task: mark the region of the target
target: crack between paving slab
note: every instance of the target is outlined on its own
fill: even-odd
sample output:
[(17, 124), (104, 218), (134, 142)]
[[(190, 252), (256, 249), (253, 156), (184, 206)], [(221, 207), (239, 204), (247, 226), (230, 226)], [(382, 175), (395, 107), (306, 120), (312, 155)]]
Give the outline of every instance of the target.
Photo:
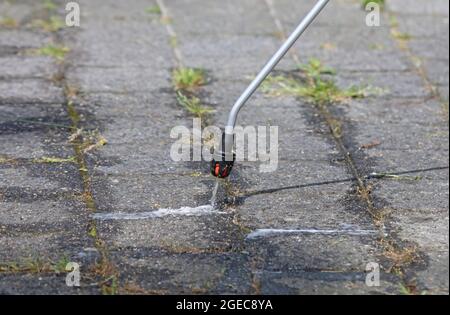
[[(117, 270), (112, 264), (108, 256), (108, 252), (104, 243), (98, 235), (94, 220), (91, 220), (88, 228), (88, 235), (93, 239), (96, 249), (100, 253), (101, 259), (100, 264), (96, 264), (95, 268), (83, 274), (83, 278), (94, 281), (101, 279), (97, 283), (81, 286), (86, 287), (96, 286), (102, 289), (102, 293), (116, 293), (118, 274)], [(58, 63), (57, 79), (37, 78), (46, 82), (52, 82), (64, 90), (64, 101), (42, 102), (43, 101), (33, 102), (28, 101), (24, 102), (14, 99), (0, 99), (0, 106), (7, 105), (19, 102), (23, 105), (48, 105), (65, 104), (68, 115), (72, 123), (72, 126), (67, 126), (29, 121), (22, 121), (31, 124), (35, 124), (50, 125), (56, 127), (72, 130), (75, 133), (78, 129), (78, 125), (80, 118), (68, 93), (69, 89), (65, 76), (67, 64), (63, 61)], [(90, 179), (84, 154), (81, 149), (82, 141), (71, 143), (76, 156), (73, 162), (77, 164), (79, 168), (79, 173), (83, 183), (83, 200), (86, 206), (90, 211), (95, 212), (96, 208), (95, 203), (92, 197)], [(28, 263), (24, 266), (18, 265), (14, 262), (7, 264), (0, 264), (0, 272), (12, 273), (35, 274), (49, 274), (60, 275), (61, 271), (57, 270), (54, 263), (52, 261), (32, 261), (33, 265), (30, 267)], [(61, 34), (56, 31), (48, 33), (55, 43), (62, 43)], [(30, 77), (21, 77), (20, 79), (35, 79)], [(17, 163), (16, 159), (8, 162)], [(20, 78), (8, 78), (11, 79), (18, 79)], [(35, 264), (39, 262), (39, 266)], [(50, 13), (46, 12), (47, 16)], [(95, 235), (92, 234), (95, 230)]]
[[(96, 212), (97, 208), (92, 191), (92, 183), (91, 178), (86, 160), (86, 156), (84, 150), (84, 142), (83, 135), (77, 135), (77, 132), (80, 128), (80, 122), (81, 118), (76, 108), (75, 101), (77, 97), (73, 92), (69, 84), (66, 79), (66, 74), (68, 66), (66, 59), (59, 64), (59, 72), (57, 76), (59, 79), (55, 83), (63, 89), (65, 101), (64, 101), (68, 116), (71, 122), (70, 128), (72, 131), (71, 136), (76, 135), (70, 142), (75, 153), (75, 157), (74, 161), (78, 168), (80, 177), (82, 181), (82, 199), (88, 210), (92, 213)], [(101, 290), (103, 294), (116, 294), (118, 289), (119, 274), (118, 270), (109, 257), (109, 252), (104, 241), (100, 238), (95, 219), (89, 219), (87, 230), (87, 234), (93, 241), (96, 249), (100, 255), (100, 260), (89, 272), (92, 279), (101, 279), (92, 285), (98, 286)], [(61, 42), (63, 41), (59, 34), (54, 34), (55, 42)]]
[[(426, 70), (423, 64), (423, 59), (417, 55), (415, 55), (408, 43), (409, 40), (402, 39), (394, 36), (395, 33), (400, 34), (399, 23), (397, 19), (398, 14), (386, 8), (386, 14), (389, 21), (391, 21), (389, 24), (389, 28), (391, 32), (391, 36), (396, 45), (399, 50), (405, 54), (408, 60), (412, 65), (414, 70), (421, 79), (426, 89), (430, 94), (429, 99), (437, 100), (441, 105), (443, 109), (446, 103), (448, 107), (448, 102), (442, 97), (438, 89), (439, 85), (435, 85), (430, 79)], [(448, 122), (448, 116), (447, 119)]]
[[(266, 5), (269, 9), (270, 14), (277, 28), (282, 41), (284, 42), (288, 39), (286, 30), (278, 16), (277, 12), (274, 5), (273, 0), (265, 0)], [(291, 56), (294, 62), (298, 65), (300, 64), (300, 60), (296, 53), (292, 50), (290, 50), (289, 53)]]
[[(96, 268), (92, 271), (103, 279), (98, 283), (101, 288), (103, 293), (113, 294), (117, 293), (117, 282), (119, 278), (119, 272), (110, 259), (108, 250), (105, 243), (99, 235), (95, 219), (90, 219), (87, 233), (93, 240), (96, 248), (100, 254), (101, 259)], [(81, 135), (71, 143), (75, 152), (75, 157), (81, 179), (83, 186), (83, 201), (90, 212), (94, 213), (98, 210), (92, 192), (92, 182), (88, 167), (86, 160), (86, 156), (83, 147), (83, 139)], [(72, 126), (74, 130), (79, 130), (80, 126), (79, 125), (80, 117), (72, 100), (70, 100), (66, 92), (66, 103), (68, 114), (72, 122)], [(65, 92), (69, 88), (64, 78), (62, 81)]]
[[(376, 228), (378, 228), (379, 241), (384, 257), (389, 259), (386, 255), (389, 251), (395, 258), (395, 255), (400, 255), (405, 251), (410, 251), (402, 246), (402, 240), (398, 240), (392, 235), (385, 233), (386, 215), (383, 210), (376, 207), (371, 192), (371, 188), (366, 183), (367, 176), (363, 176), (356, 164), (352, 155), (346, 146), (343, 140), (345, 135), (342, 132), (335, 129), (336, 123), (343, 123), (328, 110), (327, 104), (314, 104), (316, 109), (325, 121), (335, 144), (343, 157), (348, 168), (357, 184), (357, 195), (365, 202), (367, 211), (370, 215)], [(393, 261), (393, 266), (386, 271), (389, 273), (397, 271), (401, 279), (402, 285), (407, 288), (411, 288), (415, 289), (415, 284), (409, 282), (404, 275), (406, 268), (405, 266), (400, 266), (395, 270), (393, 270), (396, 266)], [(271, 10), (271, 14), (274, 18), (274, 24), (278, 27), (280, 32), (284, 30), (284, 28), (278, 17), (274, 6), (272, 0), (264, 0)], [(294, 60), (300, 60), (297, 56)], [(286, 38), (286, 34), (284, 34), (283, 38)], [(297, 53), (293, 52), (294, 56)]]
[[(385, 12), (389, 21), (389, 26), (391, 38), (395, 42), (396, 46), (404, 55), (408, 61), (413, 67), (413, 71), (420, 77), (426, 90), (428, 91), (429, 95), (424, 101), (435, 100), (441, 105), (441, 110), (444, 117), (448, 124), (448, 102), (442, 96), (438, 88), (440, 84), (433, 84), (429, 77), (422, 58), (414, 53), (409, 44), (409, 39), (402, 39), (394, 34), (401, 34), (400, 27), (400, 23), (396, 17), (400, 14), (391, 10), (390, 11), (388, 5)], [(410, 293), (417, 294), (417, 285), (415, 278), (415, 273), (413, 270), (412, 276), (408, 277), (412, 280), (407, 279), (404, 273), (407, 268), (405, 267), (400, 269), (404, 286)], [(416, 15), (414, 16), (420, 17), (420, 15)]]
[(161, 21), (165, 26), (167, 32), (170, 38), (170, 41), (174, 55), (176, 64), (180, 68), (184, 67), (183, 66), (183, 57), (182, 53), (177, 44), (177, 41), (178, 37), (176, 32), (171, 24), (171, 18), (170, 13), (166, 5), (165, 4), (164, 0), (155, 0), (161, 12)]
[[(160, 8), (161, 12), (161, 22), (166, 26), (166, 30), (170, 38), (171, 44), (178, 68), (184, 68), (183, 56), (177, 42), (178, 36), (171, 24), (171, 18), (169, 10), (165, 4), (164, 0), (156, 0), (157, 4)], [(208, 249), (204, 250), (188, 249), (187, 253), (198, 253), (215, 254), (219, 253), (223, 254), (233, 252), (238, 252), (242, 248), (245, 241), (245, 236), (250, 230), (240, 222), (237, 212), (233, 212), (232, 217), (232, 223), (242, 235), (237, 244), (231, 244), (230, 248), (222, 249)], [(256, 295), (260, 292), (256, 273), (252, 271), (252, 286)], [(222, 183), (227, 195), (230, 195), (230, 185), (229, 181), (223, 181)], [(202, 119), (202, 126), (205, 120), (209, 119), (207, 116), (206, 119)], [(183, 248), (182, 253), (186, 252)]]

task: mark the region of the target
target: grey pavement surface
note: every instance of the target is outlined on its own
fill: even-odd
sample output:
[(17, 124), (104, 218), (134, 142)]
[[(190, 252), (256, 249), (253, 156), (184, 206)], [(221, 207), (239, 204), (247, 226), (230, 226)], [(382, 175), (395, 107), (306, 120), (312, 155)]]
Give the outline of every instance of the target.
[[(65, 19), (64, 1), (55, 0), (53, 9), (39, 0), (0, 1), (0, 294), (449, 294), (449, 148), (448, 109), (449, 1), (387, 0), (379, 28), (365, 25), (366, 13), (358, 0), (333, 0), (277, 69), (283, 73), (296, 73), (296, 62), (307, 63), (312, 57), (335, 69), (337, 86), (367, 85), (378, 91), (362, 98), (318, 108), (303, 98), (286, 95), (272, 96), (259, 91), (239, 115), (240, 125), (279, 126), (279, 163), (276, 172), (260, 174), (258, 162), (238, 162), (229, 180), (220, 182), (217, 206), (202, 215), (149, 216), (144, 219), (101, 220), (102, 215), (142, 214), (163, 209), (180, 209), (208, 205), (216, 180), (210, 175), (208, 162), (174, 162), (170, 157), (172, 127), (179, 125), (192, 126), (192, 117), (178, 105), (171, 72), (179, 65), (206, 70), (208, 82), (196, 91), (201, 101), (216, 110), (207, 123), (222, 126), (230, 107), (254, 75), (315, 1), (271, 0), (190, 0), (80, 1), (81, 26), (50, 31), (36, 26), (36, 20), (49, 21), (53, 15)], [(81, 278), (80, 287), (66, 286), (66, 262), (78, 262)], [(381, 275), (380, 286), (366, 286), (367, 263), (379, 263)], [(68, 47), (70, 51), (62, 58), (44, 54), (40, 47)], [(333, 131), (333, 122), (340, 123), (340, 135)]]

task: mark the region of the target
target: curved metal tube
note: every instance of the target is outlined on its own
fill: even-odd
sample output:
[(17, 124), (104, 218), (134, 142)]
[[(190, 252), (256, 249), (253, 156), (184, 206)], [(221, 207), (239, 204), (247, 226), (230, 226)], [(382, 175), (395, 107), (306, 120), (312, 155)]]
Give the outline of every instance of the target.
[(232, 151), (233, 143), (233, 130), (236, 124), (238, 114), (240, 110), (272, 71), (298, 39), (318, 15), (330, 0), (319, 0), (313, 8), (301, 22), (295, 30), (277, 52), (273, 56), (239, 98), (234, 105), (229, 115), (227, 124), (225, 130), (225, 152), (229, 153)]

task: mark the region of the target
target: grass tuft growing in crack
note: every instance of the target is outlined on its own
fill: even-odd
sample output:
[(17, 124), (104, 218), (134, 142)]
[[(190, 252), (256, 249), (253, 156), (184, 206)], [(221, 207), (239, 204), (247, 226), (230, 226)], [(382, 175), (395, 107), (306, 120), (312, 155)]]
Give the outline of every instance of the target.
[(19, 26), (19, 22), (13, 18), (9, 16), (3, 16), (5, 17), (0, 17), (0, 28), (4, 28), (11, 29), (16, 28)]
[(387, 271), (403, 276), (404, 270), (409, 266), (422, 260), (419, 254), (417, 245), (408, 245), (400, 246), (392, 241), (386, 240), (381, 243), (384, 247), (384, 256), (390, 260), (390, 266), (388, 266)]
[(421, 176), (414, 176), (402, 175), (398, 175), (390, 173), (372, 173), (368, 175), (368, 178), (384, 179), (388, 179), (400, 181), (404, 180), (409, 181), (418, 181), (424, 178)]
[(0, 156), (0, 164), (7, 164), (15, 162), (15, 159), (7, 157), (8, 156)]
[(71, 163), (76, 163), (76, 158), (74, 157), (65, 158), (51, 157), (41, 157), (43, 158), (33, 159), (33, 163), (50, 164)]
[(320, 76), (325, 75), (334, 75), (337, 73), (336, 72), (333, 68), (329, 67), (323, 65), (321, 61), (315, 58), (311, 58), (307, 64), (299, 65), (299, 69), (303, 71), (309, 78), (320, 78)]
[(154, 5), (154, 6), (149, 7), (145, 9), (145, 12), (149, 14), (161, 15), (162, 13), (161, 9), (158, 5)]
[(203, 70), (199, 69), (182, 67), (174, 70), (173, 73), (173, 84), (177, 90), (192, 90), (198, 88), (206, 83), (205, 77), (205, 73)]
[(366, 87), (352, 86), (346, 89), (340, 89), (332, 78), (335, 74), (335, 70), (331, 68), (323, 66), (319, 60), (315, 59), (311, 59), (308, 64), (299, 66), (300, 73), (301, 77), (293, 76), (269, 76), (264, 83), (262, 88), (264, 92), (275, 96), (284, 95), (291, 95), (304, 98), (315, 105), (322, 106), (337, 103), (341, 103), (353, 98), (363, 98), (367, 96), (372, 88)]
[(177, 100), (180, 105), (188, 112), (192, 115), (199, 118), (204, 118), (213, 112), (214, 110), (209, 107), (202, 105), (200, 99), (195, 96), (188, 96), (179, 90), (177, 93)]
[(391, 30), (391, 35), (396, 39), (400, 41), (408, 41), (412, 39), (412, 37), (411, 35), (407, 33), (401, 32), (395, 29)]
[(365, 9), (369, 3), (374, 3), (380, 6), (380, 8), (384, 8), (385, 4), (385, 0), (362, 0), (362, 8)]
[[(72, 100), (69, 100), (69, 96), (67, 93), (70, 89), (67, 85), (63, 87), (66, 93), (68, 114), (72, 122), (74, 133), (69, 137), (69, 141), (72, 145), (75, 152), (76, 162), (79, 168), (79, 172), (83, 183), (83, 199), (88, 209), (92, 212), (96, 212), (97, 208), (95, 202), (92, 192), (92, 180), (90, 176), (86, 160), (86, 154), (93, 146), (97, 147), (99, 143), (102, 145), (106, 144), (106, 140), (96, 131), (89, 133), (85, 133), (79, 125), (81, 119)], [(96, 276), (102, 280), (97, 284), (103, 294), (116, 294), (118, 291), (118, 271), (110, 260), (108, 251), (105, 244), (101, 239), (98, 232), (95, 220), (91, 220), (87, 228), (87, 234), (94, 242), (96, 248), (100, 254), (100, 260), (91, 271)], [(72, 94), (71, 98), (77, 97)]]
[(33, 52), (34, 54), (42, 56), (49, 56), (54, 58), (59, 61), (63, 61), (66, 55), (70, 50), (68, 47), (64, 46), (50, 44), (48, 45), (43, 47), (35, 50)]
[(85, 132), (82, 128), (78, 128), (75, 132), (71, 134), (68, 140), (71, 143), (78, 143), (81, 153), (86, 154), (97, 150), (109, 143), (104, 136), (102, 136), (98, 130), (86, 131)]
[(57, 8), (57, 4), (51, 0), (44, 0), (43, 3), (43, 7), (48, 11), (55, 11)]
[(40, 29), (46, 32), (56, 32), (64, 28), (65, 24), (63, 20), (60, 17), (56, 16), (50, 16), (49, 18), (45, 20), (41, 19), (33, 20), (31, 23), (31, 27), (38, 29)]
[(444, 116), (444, 117), (447, 121), (448, 123), (449, 119), (449, 103), (448, 101), (446, 102), (442, 102), (441, 106), (442, 108), (442, 112)]
[(41, 274), (45, 273), (48, 274), (60, 274), (66, 271), (66, 266), (70, 261), (68, 257), (64, 255), (56, 261), (44, 258), (38, 257), (32, 257), (11, 262), (0, 262), (0, 272), (5, 273), (18, 273)]

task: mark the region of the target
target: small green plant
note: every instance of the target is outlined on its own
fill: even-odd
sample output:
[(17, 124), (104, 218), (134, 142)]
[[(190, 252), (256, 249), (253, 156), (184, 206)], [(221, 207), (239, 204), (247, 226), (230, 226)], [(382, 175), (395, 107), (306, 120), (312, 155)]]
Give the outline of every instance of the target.
[(161, 9), (158, 5), (154, 5), (154, 6), (149, 7), (145, 9), (145, 12), (149, 14), (155, 14), (160, 15), (162, 13)]
[(0, 272), (4, 272), (11, 273), (19, 272), (20, 271), (20, 267), (17, 262), (12, 262), (4, 263), (0, 262)]
[(52, 264), (52, 269), (57, 273), (62, 273), (66, 272), (66, 267), (70, 262), (69, 258), (65, 255), (59, 259), (56, 263)]
[(206, 106), (202, 105), (200, 99), (194, 96), (189, 97), (184, 94), (180, 91), (178, 91), (177, 94), (177, 99), (179, 104), (187, 111), (194, 116), (198, 117), (199, 118), (203, 118), (213, 112), (214, 111), (210, 108)]
[(76, 161), (75, 157), (64, 158), (50, 157), (41, 157), (43, 158), (35, 159), (32, 161), (35, 163), (51, 164), (55, 163), (57, 164), (60, 163), (75, 163)]
[(414, 181), (418, 181), (424, 178), (421, 176), (416, 176), (398, 175), (390, 173), (371, 173), (368, 178), (384, 179), (399, 180), (397, 181), (403, 180)]
[(397, 17), (393, 15), (390, 15), (389, 18), (389, 22), (390, 26), (394, 28), (399, 26), (399, 23)]
[(170, 36), (169, 43), (172, 48), (176, 48), (178, 45), (178, 40), (177, 36)]
[(348, 99), (356, 98), (360, 98), (365, 97), (361, 89), (357, 87), (353, 86), (345, 90), (340, 90), (337, 86), (333, 81), (323, 80), (319, 79), (314, 81), (314, 83), (303, 87), (298, 88), (298, 92), (299, 96), (305, 97), (314, 103), (319, 104), (342, 102)]
[(49, 11), (53, 11), (57, 9), (57, 5), (51, 0), (44, 0), (43, 3), (44, 8)]
[(442, 105), (441, 104), (443, 114), (447, 121), (448, 119), (449, 121), (449, 102), (443, 102)]
[(6, 156), (1, 156), (0, 154), (0, 164), (2, 164), (14, 162), (14, 159), (10, 158), (9, 158)]
[(391, 32), (392, 35), (395, 39), (403, 41), (408, 41), (412, 39), (412, 37), (411, 35), (407, 33), (403, 33), (397, 30), (398, 29), (393, 29)]
[(86, 154), (93, 151), (97, 150), (108, 144), (108, 140), (103, 136), (102, 136), (98, 130), (84, 131), (81, 129), (77, 129), (69, 138), (69, 142), (73, 143), (77, 143), (77, 141), (80, 141), (80, 149), (82, 153)]
[(49, 259), (37, 257), (30, 257), (22, 260), (18, 262), (10, 262), (4, 263), (0, 262), (0, 272), (13, 273), (33, 273), (37, 274), (42, 273), (61, 273), (66, 271), (65, 268), (69, 261), (68, 256), (64, 256), (57, 261), (58, 262), (53, 262)]
[(103, 285), (101, 287), (102, 295), (116, 295), (118, 292), (118, 281), (117, 276), (113, 275), (103, 281)]
[(373, 3), (377, 4), (382, 8), (383, 8), (385, 4), (385, 0), (362, 0), (362, 7), (365, 9), (369, 3)]
[(182, 67), (174, 70), (173, 73), (173, 83), (177, 90), (188, 90), (196, 88), (205, 84), (206, 83), (204, 70), (199, 69)]
[(52, 57), (60, 61), (64, 60), (65, 56), (70, 50), (68, 47), (63, 46), (59, 46), (51, 44), (48, 45), (39, 49), (35, 51), (37, 55), (48, 56)]
[(369, 45), (369, 49), (374, 50), (378, 50), (380, 51), (385, 49), (385, 46), (382, 44), (377, 43), (373, 43)]
[(302, 70), (308, 77), (313, 78), (318, 78), (323, 75), (335, 75), (336, 73), (334, 69), (322, 65), (321, 61), (315, 58), (311, 58), (307, 64), (298, 66), (300, 70)]
[(31, 258), (27, 260), (26, 260), (23, 267), (20, 268), (22, 269), (32, 273), (39, 273), (46, 272), (52, 269), (50, 264), (49, 262), (39, 258)]
[(279, 95), (285, 94), (297, 96), (305, 98), (314, 104), (318, 105), (322, 105), (341, 102), (354, 98), (362, 98), (366, 96), (370, 89), (354, 86), (344, 89), (340, 89), (332, 78), (324, 77), (335, 75), (335, 71), (328, 67), (323, 66), (321, 62), (316, 59), (311, 59), (308, 64), (299, 66), (303, 76), (300, 78), (296, 77), (276, 76), (270, 76), (263, 85), (263, 91), (270, 94)]
[(33, 20), (31, 24), (33, 26), (32, 27), (41, 29), (46, 32), (56, 32), (62, 29), (65, 25), (64, 21), (60, 18), (57, 16), (52, 16), (47, 20), (41, 20), (43, 19)]
[(88, 232), (88, 234), (89, 236), (95, 239), (96, 237), (97, 239), (97, 230), (95, 226), (91, 226)]
[(9, 28), (17, 28), (19, 24), (18, 21), (11, 17), (8, 16), (0, 18), (0, 27)]
[(409, 288), (403, 284), (399, 284), (399, 290), (401, 295), (411, 295), (413, 294)]

